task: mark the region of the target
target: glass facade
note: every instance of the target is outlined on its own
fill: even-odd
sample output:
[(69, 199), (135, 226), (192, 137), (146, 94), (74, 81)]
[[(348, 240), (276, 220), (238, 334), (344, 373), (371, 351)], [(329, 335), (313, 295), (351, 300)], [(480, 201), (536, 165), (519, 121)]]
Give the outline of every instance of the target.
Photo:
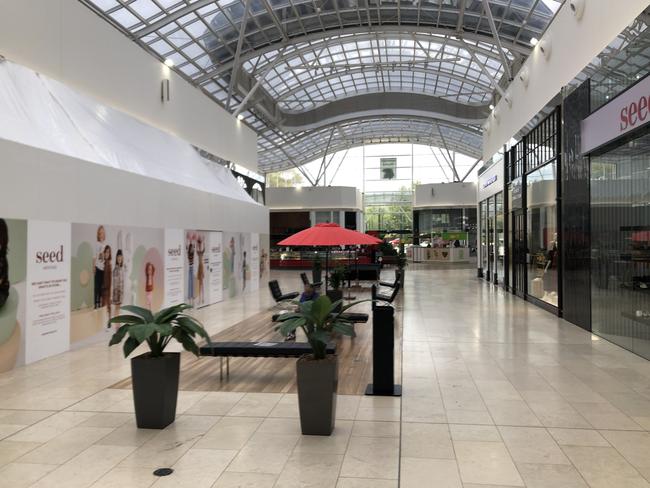
[(505, 247), (504, 224), (504, 216), (503, 193), (498, 193), (495, 197), (495, 245), (496, 267), (496, 276), (498, 281), (504, 283), (505, 281)]
[(469, 233), (467, 242), (462, 242), (461, 245), (475, 249), (476, 245), (477, 219), (475, 206), (470, 208), (445, 208), (423, 209), (418, 212), (420, 244), (424, 244), (427, 241), (432, 241), (441, 236), (443, 232), (452, 231), (461, 231)]
[(479, 204), (480, 214), (480, 264), (485, 278), (496, 283), (505, 284), (505, 257), (506, 253), (505, 246), (504, 211), (503, 192), (500, 192), (484, 200)]
[(592, 298), (591, 310), (593, 332), (650, 360), (650, 133), (605, 154), (591, 159), (591, 196)]
[(488, 241), (488, 227), (487, 206), (488, 200), (483, 200), (485, 201), (480, 202), (480, 229), (481, 234), (480, 245), (481, 267), (483, 270), (484, 276), (489, 279), (489, 272), (488, 249), (487, 245)]
[(528, 294), (554, 306), (558, 306), (558, 239), (557, 216), (557, 184), (556, 163), (550, 163), (529, 173), (526, 178), (526, 184), (528, 256)]

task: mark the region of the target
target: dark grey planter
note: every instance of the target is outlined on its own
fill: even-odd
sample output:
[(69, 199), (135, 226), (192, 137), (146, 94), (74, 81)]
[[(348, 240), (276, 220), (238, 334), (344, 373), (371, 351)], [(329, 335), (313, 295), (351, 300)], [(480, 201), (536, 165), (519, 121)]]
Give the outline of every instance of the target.
[(312, 283), (321, 283), (322, 281), (322, 268), (320, 269), (313, 268), (312, 271)]
[(336, 411), (336, 395), (338, 383), (338, 362), (336, 356), (330, 354), (325, 360), (315, 360), (310, 357), (300, 358), (297, 362), (297, 381), (301, 429), (303, 435), (314, 435), (329, 436), (334, 431)]
[(150, 357), (148, 353), (131, 359), (133, 393), (137, 427), (149, 429), (163, 429), (175, 420), (179, 383), (180, 353), (166, 353), (160, 357)]
[[(330, 299), (332, 303), (343, 299), (343, 291), (339, 289), (333, 290), (335, 289), (332, 289), (327, 291), (327, 295)], [(334, 311), (338, 313), (339, 312), (341, 311), (342, 305), (339, 305)]]

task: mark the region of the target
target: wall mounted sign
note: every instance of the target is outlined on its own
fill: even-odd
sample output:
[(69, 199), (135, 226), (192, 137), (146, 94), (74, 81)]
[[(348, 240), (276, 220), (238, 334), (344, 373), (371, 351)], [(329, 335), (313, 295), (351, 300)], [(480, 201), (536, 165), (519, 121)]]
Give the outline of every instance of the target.
[(504, 174), (504, 162), (502, 158), (488, 168), (479, 176), (477, 201), (480, 202), (489, 197), (497, 193), (501, 192), (504, 188), (502, 175)]
[(385, 180), (392, 180), (396, 178), (396, 170), (397, 162), (396, 158), (380, 158), (380, 179)]
[(485, 181), (483, 182), (482, 187), (484, 189), (497, 182), (498, 178), (499, 177), (495, 174)]
[(581, 153), (586, 154), (624, 135), (649, 123), (650, 119), (650, 76), (643, 79), (593, 113), (581, 122)]

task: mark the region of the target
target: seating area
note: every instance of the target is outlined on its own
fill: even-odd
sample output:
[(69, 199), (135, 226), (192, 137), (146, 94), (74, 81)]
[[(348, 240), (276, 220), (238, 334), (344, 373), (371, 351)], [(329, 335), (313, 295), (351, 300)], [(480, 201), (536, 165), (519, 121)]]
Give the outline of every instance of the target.
[[(299, 292), (287, 292), (283, 290), (296, 290), (303, 284), (299, 271), (276, 271), (278, 279), (270, 280), (268, 296), (271, 306), (266, 310), (245, 319), (211, 336), (210, 342), (201, 345), (199, 358), (183, 352), (179, 390), (200, 391), (263, 392), (296, 392), (295, 359), (308, 353), (310, 348), (303, 334), (299, 332), (295, 341), (287, 341), (278, 331), (279, 317), (296, 309), (292, 302), (301, 296)], [(361, 327), (355, 327), (353, 338), (337, 335), (327, 347), (328, 354), (337, 354), (340, 371), (346, 371), (346, 375), (340, 375), (338, 392), (342, 395), (361, 395), (372, 378), (372, 310), (371, 302), (367, 301), (356, 306), (342, 315), (343, 319)], [(391, 289), (395, 297), (393, 302), (396, 312), (395, 339), (397, 344), (401, 344), (401, 301), (395, 289)], [(364, 281), (361, 288), (355, 288), (355, 301), (371, 299), (373, 281)], [(127, 378), (112, 386), (119, 389), (131, 388), (131, 379)], [(401, 364), (401, 347), (395, 347), (395, 364)], [(399, 368), (396, 368), (396, 382), (399, 382)]]

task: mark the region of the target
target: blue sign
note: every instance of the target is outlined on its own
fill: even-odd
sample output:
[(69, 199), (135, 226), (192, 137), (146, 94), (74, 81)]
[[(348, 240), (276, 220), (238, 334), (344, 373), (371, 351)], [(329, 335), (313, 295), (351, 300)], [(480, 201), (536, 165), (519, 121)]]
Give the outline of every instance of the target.
[(488, 187), (497, 181), (498, 177), (499, 176), (495, 175), (491, 177), (486, 181), (484, 182), (482, 188), (484, 189)]

